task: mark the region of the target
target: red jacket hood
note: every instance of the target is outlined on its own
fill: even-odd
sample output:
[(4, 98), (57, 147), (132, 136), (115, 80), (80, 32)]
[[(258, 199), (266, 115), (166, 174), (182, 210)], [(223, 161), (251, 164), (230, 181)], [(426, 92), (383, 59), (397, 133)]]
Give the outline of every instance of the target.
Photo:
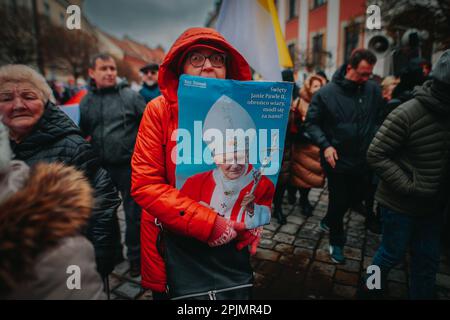
[(251, 80), (251, 72), (249, 64), (245, 59), (220, 33), (213, 29), (209, 28), (190, 28), (183, 33), (175, 42), (167, 54), (159, 70), (159, 86), (162, 94), (171, 104), (177, 102), (177, 97), (178, 85), (180, 73), (178, 69), (179, 61), (183, 53), (192, 45), (201, 43), (216, 46), (227, 53), (230, 58), (227, 67), (227, 78), (242, 81)]

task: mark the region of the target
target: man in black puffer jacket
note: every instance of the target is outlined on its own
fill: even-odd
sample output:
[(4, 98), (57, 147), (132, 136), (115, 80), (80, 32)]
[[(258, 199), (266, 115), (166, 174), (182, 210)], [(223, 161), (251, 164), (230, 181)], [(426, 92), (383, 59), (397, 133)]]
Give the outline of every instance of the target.
[(366, 161), (367, 150), (377, 129), (382, 101), (381, 88), (374, 82), (369, 80), (377, 60), (373, 53), (364, 49), (356, 49), (352, 55), (348, 64), (343, 65), (335, 74), (331, 82), (316, 93), (311, 102), (306, 119), (306, 133), (310, 136), (312, 141), (321, 148), (321, 163), (328, 177), (329, 203), (327, 214), (320, 224), (321, 229), (330, 232), (330, 253), (332, 261), (336, 263), (344, 263), (343, 247), (345, 243), (343, 220), (345, 214), (356, 199), (361, 199), (364, 191), (368, 189), (368, 167)]
[(411, 244), (411, 262), (410, 299), (435, 299), (435, 281), (440, 259), (440, 237), (445, 206), (448, 201), (449, 188), (450, 146), (450, 50), (447, 50), (437, 63), (429, 81), (414, 91), (413, 99), (401, 105), (391, 112), (376, 135), (368, 151), (368, 161), (381, 180), (376, 194), (376, 200), (380, 203), (383, 223), (383, 241), (374, 258), (373, 264), (380, 267), (383, 287), (389, 270), (402, 260)]
[(58, 108), (49, 102), (45, 107), (43, 115), (34, 127), (33, 132), (20, 143), (11, 142), (12, 149), (16, 159), (24, 161), (30, 166), (40, 162), (60, 162), (74, 166), (85, 173), (95, 191), (95, 204), (90, 221), (85, 232), (87, 237), (94, 245), (98, 271), (103, 277), (110, 273), (116, 263), (122, 258), (119, 227), (116, 212), (120, 202), (117, 192), (108, 174), (101, 166), (98, 158), (93, 151), (89, 143), (84, 140), (78, 127)]

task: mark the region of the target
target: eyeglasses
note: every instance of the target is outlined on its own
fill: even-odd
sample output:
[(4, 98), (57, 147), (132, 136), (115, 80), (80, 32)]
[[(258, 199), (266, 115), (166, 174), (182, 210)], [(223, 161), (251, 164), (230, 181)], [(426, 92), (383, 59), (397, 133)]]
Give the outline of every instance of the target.
[(218, 53), (214, 53), (208, 56), (206, 56), (200, 53), (195, 52), (191, 54), (190, 55), (189, 60), (191, 65), (198, 68), (199, 67), (203, 67), (206, 61), (208, 58), (210, 62), (213, 67), (224, 67), (226, 58), (225, 54)]
[(147, 71), (146, 73), (147, 75), (152, 74), (150, 75), (155, 75), (159, 72), (157, 71)]

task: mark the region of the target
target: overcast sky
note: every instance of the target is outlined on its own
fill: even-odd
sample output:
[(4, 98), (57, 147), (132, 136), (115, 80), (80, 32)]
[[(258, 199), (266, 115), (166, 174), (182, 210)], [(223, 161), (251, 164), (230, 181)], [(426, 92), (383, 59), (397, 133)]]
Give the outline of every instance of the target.
[(91, 23), (105, 31), (121, 38), (124, 35), (128, 35), (138, 41), (154, 47), (160, 44), (167, 50), (181, 33), (189, 27), (204, 26), (209, 13), (214, 9), (215, 0), (85, 0), (84, 5), (84, 14), (87, 16)]

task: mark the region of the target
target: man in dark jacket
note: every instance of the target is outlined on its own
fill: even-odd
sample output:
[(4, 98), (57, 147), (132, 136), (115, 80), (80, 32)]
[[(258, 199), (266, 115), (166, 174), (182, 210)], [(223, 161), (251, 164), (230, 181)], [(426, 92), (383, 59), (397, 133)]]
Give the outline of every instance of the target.
[(439, 248), (442, 217), (448, 195), (450, 140), (450, 50), (447, 50), (439, 60), (432, 74), (432, 79), (414, 91), (414, 98), (392, 111), (376, 135), (368, 151), (368, 161), (381, 180), (376, 194), (376, 199), (382, 207), (383, 233), (382, 243), (374, 258), (373, 264), (380, 267), (383, 281), (390, 269), (402, 260), (410, 244), (411, 248), (411, 265), (410, 298), (415, 299), (433, 299), (436, 274), (440, 256)]
[(328, 177), (329, 201), (327, 214), (320, 224), (321, 229), (330, 232), (330, 253), (332, 261), (336, 263), (344, 263), (343, 247), (345, 243), (345, 238), (343, 226), (343, 218), (355, 199), (362, 199), (361, 192), (368, 188), (368, 167), (366, 163), (366, 155), (368, 147), (375, 133), (377, 126), (379, 111), (382, 101), (381, 91), (378, 85), (372, 81), (368, 81), (372, 73), (377, 59), (370, 51), (362, 49), (356, 49), (352, 55), (348, 64), (343, 65), (334, 75), (331, 83), (322, 88), (313, 98), (309, 108), (306, 120), (306, 132), (311, 138), (313, 142), (321, 148), (322, 165)]
[(142, 74), (142, 78), (143, 82), (141, 90), (139, 92), (144, 98), (146, 103), (161, 95), (161, 93), (158, 84), (158, 80), (159, 68), (158, 64), (152, 63), (141, 68), (140, 71)]
[(89, 92), (80, 103), (80, 128), (86, 136), (90, 136), (92, 145), (100, 157), (102, 165), (109, 173), (113, 181), (122, 195), (126, 221), (126, 229), (125, 242), (127, 246), (127, 255), (130, 262), (130, 274), (134, 277), (140, 275), (140, 221), (141, 209), (135, 202), (130, 194), (131, 184), (131, 167), (130, 163), (139, 126), (145, 107), (145, 102), (141, 96), (127, 87), (123, 84), (117, 84), (117, 70), (115, 60), (109, 55), (100, 54), (93, 58), (89, 72), (93, 84)]

